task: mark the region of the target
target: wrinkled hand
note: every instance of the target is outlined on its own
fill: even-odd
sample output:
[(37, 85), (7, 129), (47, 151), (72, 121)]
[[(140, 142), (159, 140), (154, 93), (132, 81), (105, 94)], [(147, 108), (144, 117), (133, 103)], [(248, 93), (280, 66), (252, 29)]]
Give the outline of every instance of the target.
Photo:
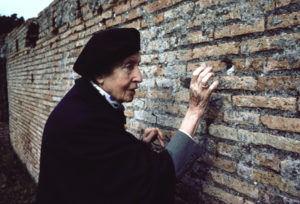
[(206, 108), (210, 98), (211, 94), (217, 87), (219, 83), (218, 81), (214, 81), (209, 87), (208, 85), (208, 81), (215, 75), (212, 71), (212, 67), (207, 67), (203, 64), (202, 66), (198, 68), (193, 72), (190, 87), (190, 95), (189, 108), (193, 110), (193, 111), (197, 111), (202, 114), (203, 114)]
[(149, 144), (157, 138), (159, 140), (160, 144), (160, 145), (163, 149), (165, 147), (164, 138), (163, 134), (162, 133), (159, 128), (148, 128), (146, 129), (145, 129), (143, 137), (143, 142), (147, 143), (148, 144)]

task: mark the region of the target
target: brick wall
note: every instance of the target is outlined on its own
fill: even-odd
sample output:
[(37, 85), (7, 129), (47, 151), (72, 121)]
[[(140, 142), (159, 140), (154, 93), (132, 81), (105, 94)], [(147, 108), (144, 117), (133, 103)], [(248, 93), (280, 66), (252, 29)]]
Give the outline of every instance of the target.
[[(139, 135), (145, 127), (158, 125), (169, 138), (177, 130), (187, 108), (188, 100), (188, 87), (192, 71), (202, 63), (214, 66), (220, 85), (214, 94), (204, 119), (201, 123), (196, 135), (199, 139), (204, 152), (191, 169), (177, 184), (176, 193), (181, 203), (300, 203), (300, 79), (300, 47), (299, 43), (300, 17), (300, 0), (201, 0), (197, 1), (169, 0), (101, 0), (55, 0), (34, 19), (29, 20), (20, 27), (11, 32), (6, 39), (8, 46), (7, 62), (11, 141), (16, 151), (27, 166), (34, 178), (38, 178), (40, 144), (44, 124), (50, 112), (61, 98), (72, 86), (77, 75), (72, 72), (72, 66), (83, 47), (94, 32), (110, 27), (134, 27), (140, 30), (142, 37), (142, 61), (140, 66), (144, 79), (134, 101), (126, 105), (127, 125), (129, 131)], [(38, 28), (38, 37), (32, 27)]]

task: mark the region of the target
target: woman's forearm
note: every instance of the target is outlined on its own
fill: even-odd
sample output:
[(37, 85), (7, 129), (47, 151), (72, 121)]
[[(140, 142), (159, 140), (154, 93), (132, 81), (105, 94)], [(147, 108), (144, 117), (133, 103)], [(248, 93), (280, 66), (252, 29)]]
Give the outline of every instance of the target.
[(190, 109), (188, 109), (179, 129), (183, 131), (193, 137), (202, 118), (204, 111), (200, 110), (194, 111)]

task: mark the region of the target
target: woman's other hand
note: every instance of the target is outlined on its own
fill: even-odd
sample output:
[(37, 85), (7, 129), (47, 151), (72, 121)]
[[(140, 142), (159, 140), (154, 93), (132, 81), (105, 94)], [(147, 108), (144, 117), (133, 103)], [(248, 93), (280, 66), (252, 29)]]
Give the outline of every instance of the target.
[(164, 138), (163, 134), (162, 133), (159, 128), (149, 128), (145, 129), (143, 136), (143, 142), (144, 142), (148, 144), (149, 144), (157, 138), (159, 141), (161, 147), (163, 148), (165, 147)]
[(209, 87), (208, 82), (208, 81), (212, 79), (214, 75), (212, 71), (212, 67), (207, 67), (203, 64), (202, 66), (198, 68), (193, 72), (190, 87), (190, 92), (189, 107), (185, 116), (181, 124), (180, 129), (181, 130), (193, 136), (204, 113), (209, 101), (210, 97), (212, 93), (217, 87), (219, 83), (218, 81), (214, 81)]

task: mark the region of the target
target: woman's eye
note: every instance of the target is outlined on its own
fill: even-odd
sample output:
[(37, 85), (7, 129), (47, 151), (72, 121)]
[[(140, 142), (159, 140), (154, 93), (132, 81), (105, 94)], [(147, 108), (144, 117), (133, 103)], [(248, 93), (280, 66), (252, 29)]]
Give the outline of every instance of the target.
[(134, 65), (132, 64), (128, 64), (124, 67), (130, 70), (133, 70), (134, 69)]

